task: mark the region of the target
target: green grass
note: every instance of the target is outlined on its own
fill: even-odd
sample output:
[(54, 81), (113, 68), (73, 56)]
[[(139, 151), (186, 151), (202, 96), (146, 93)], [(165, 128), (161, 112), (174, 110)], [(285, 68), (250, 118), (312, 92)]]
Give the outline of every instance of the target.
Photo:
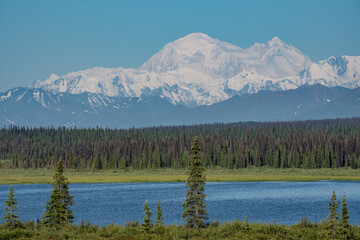
[[(218, 169), (206, 171), (207, 181), (212, 182), (219, 182), (223, 181), (227, 182), (256, 181), (308, 181), (331, 180), (337, 180), (360, 181), (360, 169), (347, 169), (343, 168), (339, 169), (275, 169), (267, 168), (251, 168), (235, 170)], [(131, 170), (127, 171), (119, 170), (83, 171), (67, 170), (65, 173), (71, 183), (110, 183), (133, 182), (182, 182), (186, 181), (186, 170), (163, 169), (157, 170)], [(23, 184), (46, 183), (51, 183), (54, 171), (42, 169), (38, 170), (26, 169), (0, 169), (0, 184)]]

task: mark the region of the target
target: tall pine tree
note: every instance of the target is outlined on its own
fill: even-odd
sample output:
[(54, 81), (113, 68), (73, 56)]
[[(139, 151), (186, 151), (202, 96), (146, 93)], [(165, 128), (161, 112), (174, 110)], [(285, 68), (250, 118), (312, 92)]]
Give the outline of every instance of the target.
[(160, 198), (159, 197), (157, 204), (157, 208), (156, 223), (155, 221), (156, 226), (162, 226), (163, 224), (163, 214), (161, 208), (160, 202)]
[(146, 199), (144, 206), (144, 217), (143, 221), (141, 225), (142, 226), (142, 230), (146, 233), (150, 233), (153, 226), (152, 220), (151, 219), (152, 211), (151, 211), (147, 200)]
[(67, 178), (63, 175), (64, 169), (62, 160), (60, 160), (58, 166), (57, 170), (53, 178), (54, 178), (53, 186), (54, 190), (51, 193), (50, 199), (47, 203), (43, 217), (43, 222), (45, 226), (60, 228), (66, 224), (73, 221), (74, 218), (73, 213), (70, 207), (74, 204), (73, 198), (74, 197), (70, 195), (69, 190)]
[(182, 215), (186, 226), (191, 228), (198, 229), (204, 226), (204, 221), (208, 220), (206, 208), (206, 202), (205, 200), (206, 196), (204, 193), (205, 188), (206, 180), (204, 172), (206, 168), (203, 166), (199, 142), (199, 138), (195, 137), (193, 146), (191, 148), (191, 163), (188, 169), (188, 176), (186, 184), (186, 197), (183, 206), (184, 211)]
[(341, 234), (344, 240), (345, 239), (353, 239), (352, 230), (352, 228), (350, 224), (349, 223), (349, 215), (346, 201), (345, 194), (346, 193), (344, 193), (342, 201), (342, 207), (340, 223)]
[(340, 204), (336, 197), (335, 191), (333, 191), (332, 197), (330, 202), (328, 208), (330, 211), (329, 215), (327, 219), (327, 223), (326, 230), (327, 228), (327, 233), (330, 239), (336, 239), (338, 238), (339, 230), (338, 232), (339, 226), (339, 214), (337, 211), (338, 208)]
[(10, 186), (10, 190), (8, 195), (8, 199), (5, 203), (6, 207), (5, 208), (5, 216), (1, 218), (1, 220), (5, 220), (4, 226), (11, 228), (15, 228), (21, 226), (21, 223), (19, 219), (19, 215), (17, 213), (17, 201), (14, 195), (14, 191), (12, 186)]

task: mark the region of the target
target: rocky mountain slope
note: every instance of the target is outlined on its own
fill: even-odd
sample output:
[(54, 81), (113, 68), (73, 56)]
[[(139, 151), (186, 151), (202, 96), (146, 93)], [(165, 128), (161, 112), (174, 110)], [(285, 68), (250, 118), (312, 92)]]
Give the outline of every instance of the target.
[(56, 93), (40, 89), (22, 88), (15, 88), (0, 95), (0, 125), (14, 125), (36, 127), (42, 126), (97, 127), (125, 128), (151, 126), (192, 124), (222, 122), (253, 121), (280, 121), (348, 117), (360, 116), (360, 88), (352, 90), (340, 87), (327, 87), (320, 85), (308, 85), (293, 90), (277, 91), (263, 91), (253, 94), (245, 94), (208, 106), (201, 106), (192, 108), (181, 105), (174, 105), (165, 99), (155, 96), (145, 98), (131, 97), (109, 97), (101, 94), (91, 93), (74, 94), (62, 93)]

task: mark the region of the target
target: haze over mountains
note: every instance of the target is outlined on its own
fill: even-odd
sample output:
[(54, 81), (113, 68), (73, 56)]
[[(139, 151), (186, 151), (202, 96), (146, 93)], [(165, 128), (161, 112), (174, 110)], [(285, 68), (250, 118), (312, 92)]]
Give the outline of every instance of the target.
[(257, 43), (246, 49), (210, 37), (202, 33), (193, 33), (168, 44), (141, 66), (137, 69), (113, 68), (93, 68), (60, 76), (53, 74), (44, 82), (36, 81), (31, 88), (14, 88), (0, 95), (0, 123), (30, 126), (64, 126), (101, 126), (118, 127), (147, 126), (165, 124), (188, 124), (219, 121), (223, 122), (252, 120), (267, 121), (316, 118), (360, 116), (360, 96), (358, 88), (360, 87), (360, 56), (349, 56), (331, 57), (317, 63), (313, 62), (299, 50), (275, 37), (266, 43)]

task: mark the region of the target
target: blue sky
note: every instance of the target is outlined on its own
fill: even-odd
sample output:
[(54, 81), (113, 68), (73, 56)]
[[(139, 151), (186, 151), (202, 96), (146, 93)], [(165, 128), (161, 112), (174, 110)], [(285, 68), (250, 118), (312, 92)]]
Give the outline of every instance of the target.
[(165, 0), (93, 1), (89, 0), (36, 1), (0, 0), (0, 92), (18, 86), (28, 86), (35, 80), (45, 80), (52, 73), (60, 75), (70, 72), (97, 66), (102, 67), (138, 67), (169, 42), (193, 32), (202, 32), (219, 39), (245, 48), (256, 42), (265, 42), (275, 36), (296, 47), (315, 61), (334, 55), (360, 55), (360, 1), (355, 0), (339, 1), (328, 0), (320, 1), (311, 0), (239, 1), (222, 0), (214, 1), (209, 0), (185, 1)]

